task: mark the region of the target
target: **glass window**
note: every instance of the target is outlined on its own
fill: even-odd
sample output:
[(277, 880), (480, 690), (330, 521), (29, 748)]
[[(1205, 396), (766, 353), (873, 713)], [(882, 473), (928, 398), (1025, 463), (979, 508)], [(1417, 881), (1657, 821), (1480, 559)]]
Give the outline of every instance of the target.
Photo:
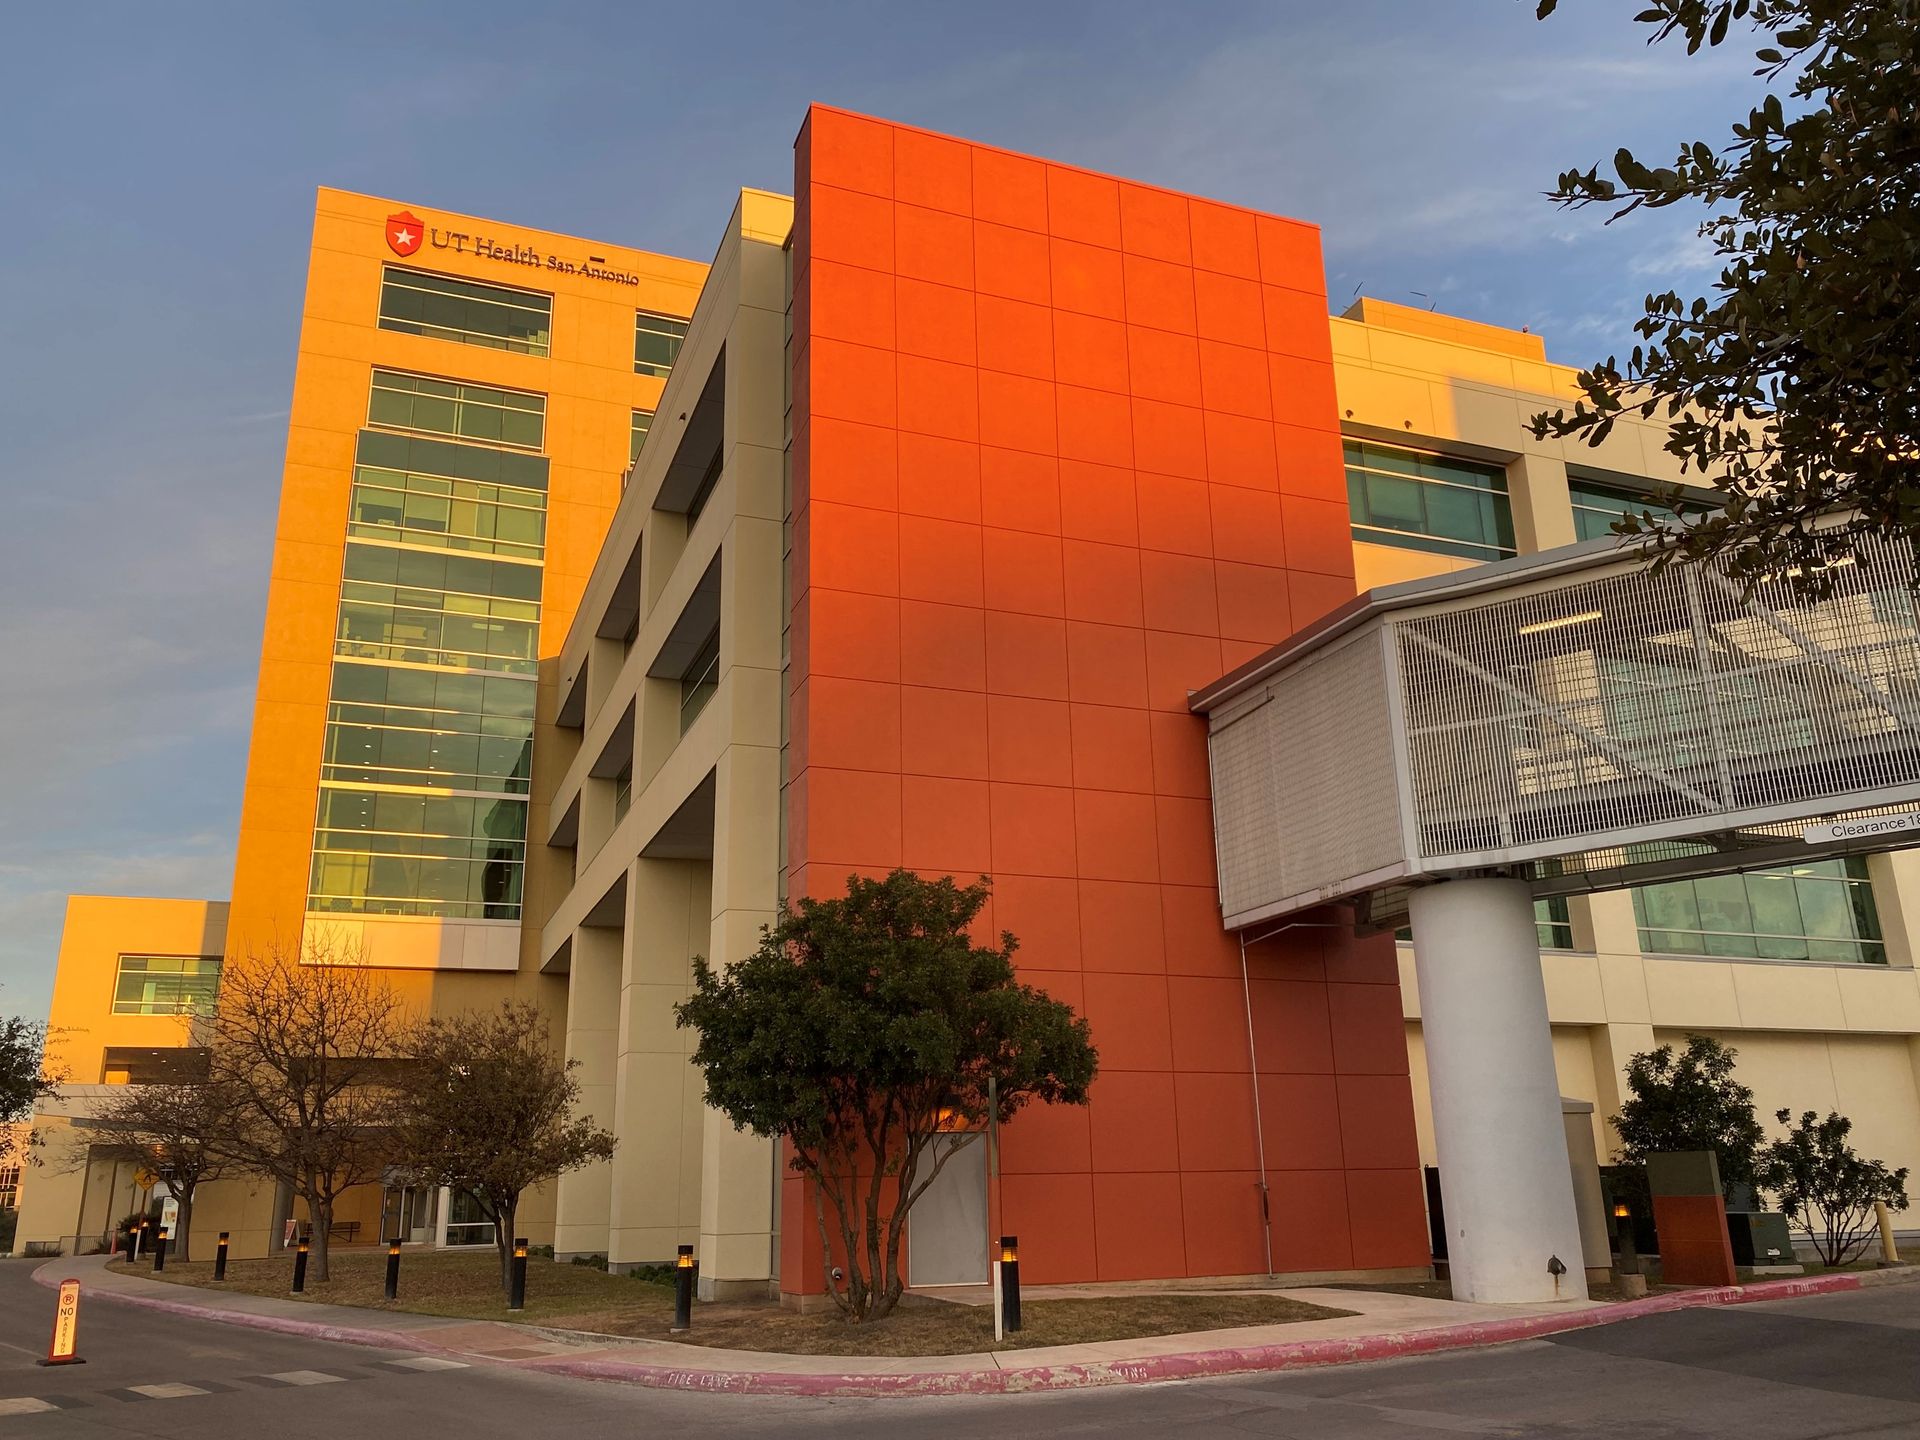
[(688, 328), (688, 321), (643, 310), (636, 312), (634, 367), (636, 373), (665, 378), (668, 374), (679, 352)]
[(119, 957), (112, 1007), (113, 1013), (132, 1015), (179, 1015), (207, 1013), (217, 998), (222, 962), (221, 957), (124, 955)]
[(1516, 554), (1506, 474), (1500, 467), (1365, 442), (1347, 441), (1344, 446), (1353, 538), (1359, 541), (1487, 560)]
[(1673, 508), (1656, 493), (1570, 475), (1569, 492), (1576, 535), (1579, 540), (1587, 540), (1614, 533), (1613, 526), (1622, 516), (1651, 513), (1657, 518), (1664, 513), (1694, 513), (1706, 507), (1686, 501)]
[(546, 497), (544, 491), (524, 490), (414, 472), (363, 466), (356, 466), (350, 500), (349, 535), (539, 560), (543, 553)]
[(367, 423), (391, 429), (444, 435), (535, 450), (543, 446), (546, 397), (539, 394), (439, 379), (384, 369), (374, 369)]
[(1886, 954), (1865, 858), (1849, 857), (1744, 873), (1642, 886), (1633, 892), (1641, 946), (1645, 952), (1737, 958), (1885, 964)]
[(687, 531), (691, 533), (720, 479), (723, 468), (723, 457), (720, 449), (716, 451), (689, 501), (685, 512)]
[(632, 412), (632, 427), (630, 445), (630, 462), (637, 459), (650, 428), (655, 412), (636, 408)]
[(1562, 895), (1536, 900), (1535, 907), (1538, 942), (1541, 948), (1565, 950), (1574, 948), (1568, 899)]
[(717, 626), (684, 672), (681, 683), (680, 730), (683, 736), (708, 702), (717, 686), (719, 650), (719, 636)]
[(379, 316), (379, 328), (542, 357), (549, 354), (552, 298), (543, 293), (388, 266), (383, 271)]
[(617, 825), (629, 811), (632, 795), (632, 765), (630, 761), (615, 778), (614, 809), (614, 821)]

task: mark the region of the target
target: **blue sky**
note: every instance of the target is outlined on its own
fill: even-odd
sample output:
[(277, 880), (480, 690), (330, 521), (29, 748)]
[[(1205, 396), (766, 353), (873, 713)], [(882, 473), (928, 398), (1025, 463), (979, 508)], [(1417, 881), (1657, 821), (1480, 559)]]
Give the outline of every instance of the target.
[(704, 259), (738, 187), (790, 188), (792, 134), (815, 99), (1322, 223), (1334, 308), (1361, 293), (1543, 332), (1554, 358), (1577, 364), (1626, 346), (1642, 294), (1709, 278), (1687, 218), (1561, 214), (1539, 196), (1560, 171), (1630, 145), (1663, 158), (1681, 138), (1719, 138), (1753, 98), (1746, 50), (1687, 60), (1676, 47), (1648, 50), (1627, 2), (1586, 0), (1542, 25), (1530, 0), (1282, 0), (1263, 4), (1056, 3), (566, 4), (88, 5), (29, 6), (11, 14), (0, 70), (0, 496), (0, 1011), (44, 1015), (67, 892), (227, 895), (314, 189), (326, 184)]

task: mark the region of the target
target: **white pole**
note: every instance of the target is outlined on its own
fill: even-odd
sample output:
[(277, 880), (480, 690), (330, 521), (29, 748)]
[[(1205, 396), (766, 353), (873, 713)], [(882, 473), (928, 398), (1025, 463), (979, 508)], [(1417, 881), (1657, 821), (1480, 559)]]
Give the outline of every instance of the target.
[[(1416, 888), (1409, 899), (1453, 1299), (1481, 1303), (1520, 1303), (1585, 1298), (1581, 1241), (1565, 1136), (1531, 890), (1524, 880), (1479, 877)], [(1568, 1268), (1559, 1285), (1548, 1267), (1556, 1256)]]
[(991, 1283), (994, 1336), (996, 1345), (1004, 1340), (1003, 1318), (1001, 1262), (996, 1258), (991, 1265)]

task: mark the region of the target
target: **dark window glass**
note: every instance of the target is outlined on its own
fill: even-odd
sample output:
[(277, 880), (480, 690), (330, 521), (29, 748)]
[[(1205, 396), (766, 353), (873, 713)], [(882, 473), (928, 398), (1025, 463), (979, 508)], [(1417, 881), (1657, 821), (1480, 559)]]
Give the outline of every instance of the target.
[(1737, 958), (1886, 964), (1886, 954), (1865, 858), (1851, 857), (1736, 874), (1642, 886), (1633, 892), (1642, 949), (1647, 952)]
[(1516, 554), (1506, 476), (1500, 467), (1365, 442), (1349, 441), (1344, 444), (1353, 538), (1365, 542), (1487, 560)]
[(378, 368), (373, 373), (368, 416), (371, 425), (537, 449), (543, 445), (546, 397), (538, 394), (438, 379)]
[(389, 266), (384, 268), (379, 314), (379, 328), (538, 356), (549, 354), (552, 297), (536, 292)]
[(124, 955), (119, 957), (112, 1007), (113, 1013), (136, 1015), (176, 1015), (206, 1013), (217, 999), (222, 962), (221, 957)]
[(668, 375), (681, 347), (688, 328), (688, 321), (645, 311), (637, 311), (633, 368), (638, 373), (664, 378)]
[(719, 653), (719, 634), (717, 626), (690, 663), (681, 680), (680, 729), (684, 735), (711, 698), (717, 686)]
[(1613, 526), (1623, 515), (1649, 513), (1656, 518), (1668, 513), (1696, 513), (1706, 507), (1690, 502), (1681, 502), (1677, 507), (1671, 506), (1657, 494), (1570, 475), (1569, 492), (1576, 535), (1579, 540), (1588, 540), (1613, 533)]

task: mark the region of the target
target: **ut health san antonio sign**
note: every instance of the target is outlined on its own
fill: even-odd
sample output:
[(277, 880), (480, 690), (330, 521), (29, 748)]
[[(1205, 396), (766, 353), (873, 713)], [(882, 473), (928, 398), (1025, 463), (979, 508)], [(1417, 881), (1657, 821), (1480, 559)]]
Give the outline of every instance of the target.
[(582, 276), (637, 287), (640, 279), (633, 273), (609, 268), (601, 257), (589, 256), (577, 261), (554, 253), (543, 254), (530, 244), (501, 244), (488, 237), (426, 224), (410, 212), (403, 210), (387, 217), (384, 234), (391, 251), (403, 258), (412, 258), (426, 243), (437, 249), (450, 249), (459, 254), (471, 254), (492, 261), (542, 269), (556, 273)]

